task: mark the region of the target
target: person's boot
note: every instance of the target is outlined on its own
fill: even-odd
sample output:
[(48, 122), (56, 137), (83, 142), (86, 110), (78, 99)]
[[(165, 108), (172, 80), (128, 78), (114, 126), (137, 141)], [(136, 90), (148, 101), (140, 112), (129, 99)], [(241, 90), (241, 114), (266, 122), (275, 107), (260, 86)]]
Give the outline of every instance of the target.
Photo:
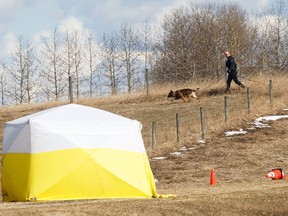
[(230, 89), (226, 88), (224, 92), (226, 93), (230, 92)]
[(240, 87), (244, 89), (247, 88), (242, 84), (240, 84)]

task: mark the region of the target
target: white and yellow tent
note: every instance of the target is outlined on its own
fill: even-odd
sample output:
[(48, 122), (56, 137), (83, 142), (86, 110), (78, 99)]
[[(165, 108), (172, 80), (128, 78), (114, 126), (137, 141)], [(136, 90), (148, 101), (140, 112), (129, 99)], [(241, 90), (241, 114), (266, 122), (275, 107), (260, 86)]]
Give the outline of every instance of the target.
[(4, 201), (31, 201), (112, 198), (144, 198), (157, 197), (154, 180), (141, 135), (141, 123), (118, 115), (94, 108), (73, 104), (71, 104), (49, 109), (5, 123), (2, 162), (2, 195)]

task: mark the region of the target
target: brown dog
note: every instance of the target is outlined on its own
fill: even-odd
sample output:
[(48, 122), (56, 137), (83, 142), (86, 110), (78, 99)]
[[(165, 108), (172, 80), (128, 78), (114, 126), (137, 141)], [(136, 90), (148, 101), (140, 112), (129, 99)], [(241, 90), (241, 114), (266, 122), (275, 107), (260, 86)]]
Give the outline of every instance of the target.
[(170, 98), (168, 97), (172, 97), (174, 98), (170, 101), (172, 102), (173, 100), (177, 100), (181, 98), (184, 102), (185, 103), (189, 101), (190, 101), (191, 98), (195, 98), (198, 99), (197, 94), (196, 96), (196, 92), (200, 89), (198, 87), (195, 91), (195, 89), (185, 88), (187, 89), (181, 89), (174, 91), (171, 90), (168, 95), (167, 97)]

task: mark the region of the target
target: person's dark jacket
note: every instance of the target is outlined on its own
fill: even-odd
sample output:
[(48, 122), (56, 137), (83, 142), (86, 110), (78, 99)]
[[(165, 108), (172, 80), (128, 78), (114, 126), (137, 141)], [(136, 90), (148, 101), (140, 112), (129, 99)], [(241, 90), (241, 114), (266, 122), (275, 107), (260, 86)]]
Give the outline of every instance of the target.
[(237, 73), (236, 70), (236, 64), (234, 58), (231, 56), (229, 56), (226, 62), (226, 67), (228, 68), (227, 73), (235, 74)]

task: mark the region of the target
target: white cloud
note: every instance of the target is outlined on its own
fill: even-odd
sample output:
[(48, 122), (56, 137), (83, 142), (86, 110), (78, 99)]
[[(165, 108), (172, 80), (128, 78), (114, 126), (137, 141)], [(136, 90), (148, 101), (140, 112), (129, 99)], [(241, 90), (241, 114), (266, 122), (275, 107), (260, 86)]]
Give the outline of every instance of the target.
[(16, 6), (17, 4), (17, 2), (21, 4), (22, 3), (16, 0), (8, 0), (10, 1), (4, 0), (0, 0), (0, 4), (1, 12), (6, 10), (9, 9), (10, 9)]
[(174, 2), (171, 4), (167, 4), (166, 6), (159, 8), (159, 12), (158, 10), (157, 15), (156, 23), (159, 24), (161, 23), (164, 16), (171, 13), (172, 10), (178, 8), (182, 6), (186, 6), (188, 5), (188, 1), (186, 0), (180, 0), (176, 1), (172, 1)]
[(92, 30), (85, 27), (84, 28), (84, 23), (80, 20), (75, 17), (73, 17), (71, 16), (61, 21), (59, 28), (59, 30), (61, 33), (72, 32), (77, 32), (83, 44), (89, 33), (89, 31), (91, 31)]
[[(222, 3), (237, 2), (243, 9), (252, 10), (252, 8), (259, 9), (267, 6), (272, 0), (257, 0), (253, 1), (249, 0), (179, 0), (148, 0), (144, 1), (138, 0), (84, 0), (83, 1), (69, 0), (0, 0), (0, 38), (2, 47), (6, 50), (10, 50), (11, 44), (5, 45), (5, 41), (10, 41), (7, 37), (9, 38), (13, 32), (16, 36), (23, 35), (27, 40), (39, 41), (40, 37), (46, 30), (58, 26), (59, 32), (72, 31), (76, 31), (82, 35), (87, 35), (88, 28), (95, 30), (95, 34), (99, 36), (110, 31), (117, 30), (123, 22), (133, 25), (143, 25), (148, 18), (149, 24), (159, 26), (163, 19), (164, 15), (169, 14), (174, 9), (184, 5), (199, 3), (199, 4), (208, 3)], [(0, 52), (4, 53), (3, 48)]]
[[(264, 8), (268, 6), (270, 1), (271, 0), (260, 0), (258, 4), (260, 6), (258, 7)], [(248, 4), (250, 1), (246, 0)]]
[(60, 31), (64, 33), (65, 32), (73, 31), (82, 32), (83, 30), (83, 22), (78, 19), (75, 17), (70, 16), (70, 17), (67, 18), (61, 21), (59, 29), (60, 29)]
[(23, 5), (21, 1), (13, 0), (0, 0), (0, 21), (1, 23), (5, 23), (6, 22), (14, 19), (17, 14), (17, 12)]
[(14, 51), (15, 53), (17, 41), (17, 36), (12, 32), (7, 32), (3, 37), (4, 50), (4, 54), (10, 55), (10, 53), (11, 55)]
[(272, 35), (268, 32), (272, 32), (275, 31), (275, 27), (276, 29), (278, 25), (278, 21), (279, 17), (274, 15), (267, 15), (263, 16), (259, 16), (251, 17), (250, 20), (257, 28), (258, 32), (264, 36)]
[(41, 32), (40, 32), (34, 35), (32, 39), (32, 43), (34, 47), (36, 52), (38, 52), (43, 48), (45, 47), (44, 43), (42, 42), (42, 38), (48, 37), (47, 38), (50, 36), (50, 32), (48, 31), (43, 31)]
[(33, 37), (32, 41), (36, 43), (41, 42), (43, 37), (49, 37), (50, 36), (50, 32), (48, 31), (43, 31), (39, 32), (33, 36)]

